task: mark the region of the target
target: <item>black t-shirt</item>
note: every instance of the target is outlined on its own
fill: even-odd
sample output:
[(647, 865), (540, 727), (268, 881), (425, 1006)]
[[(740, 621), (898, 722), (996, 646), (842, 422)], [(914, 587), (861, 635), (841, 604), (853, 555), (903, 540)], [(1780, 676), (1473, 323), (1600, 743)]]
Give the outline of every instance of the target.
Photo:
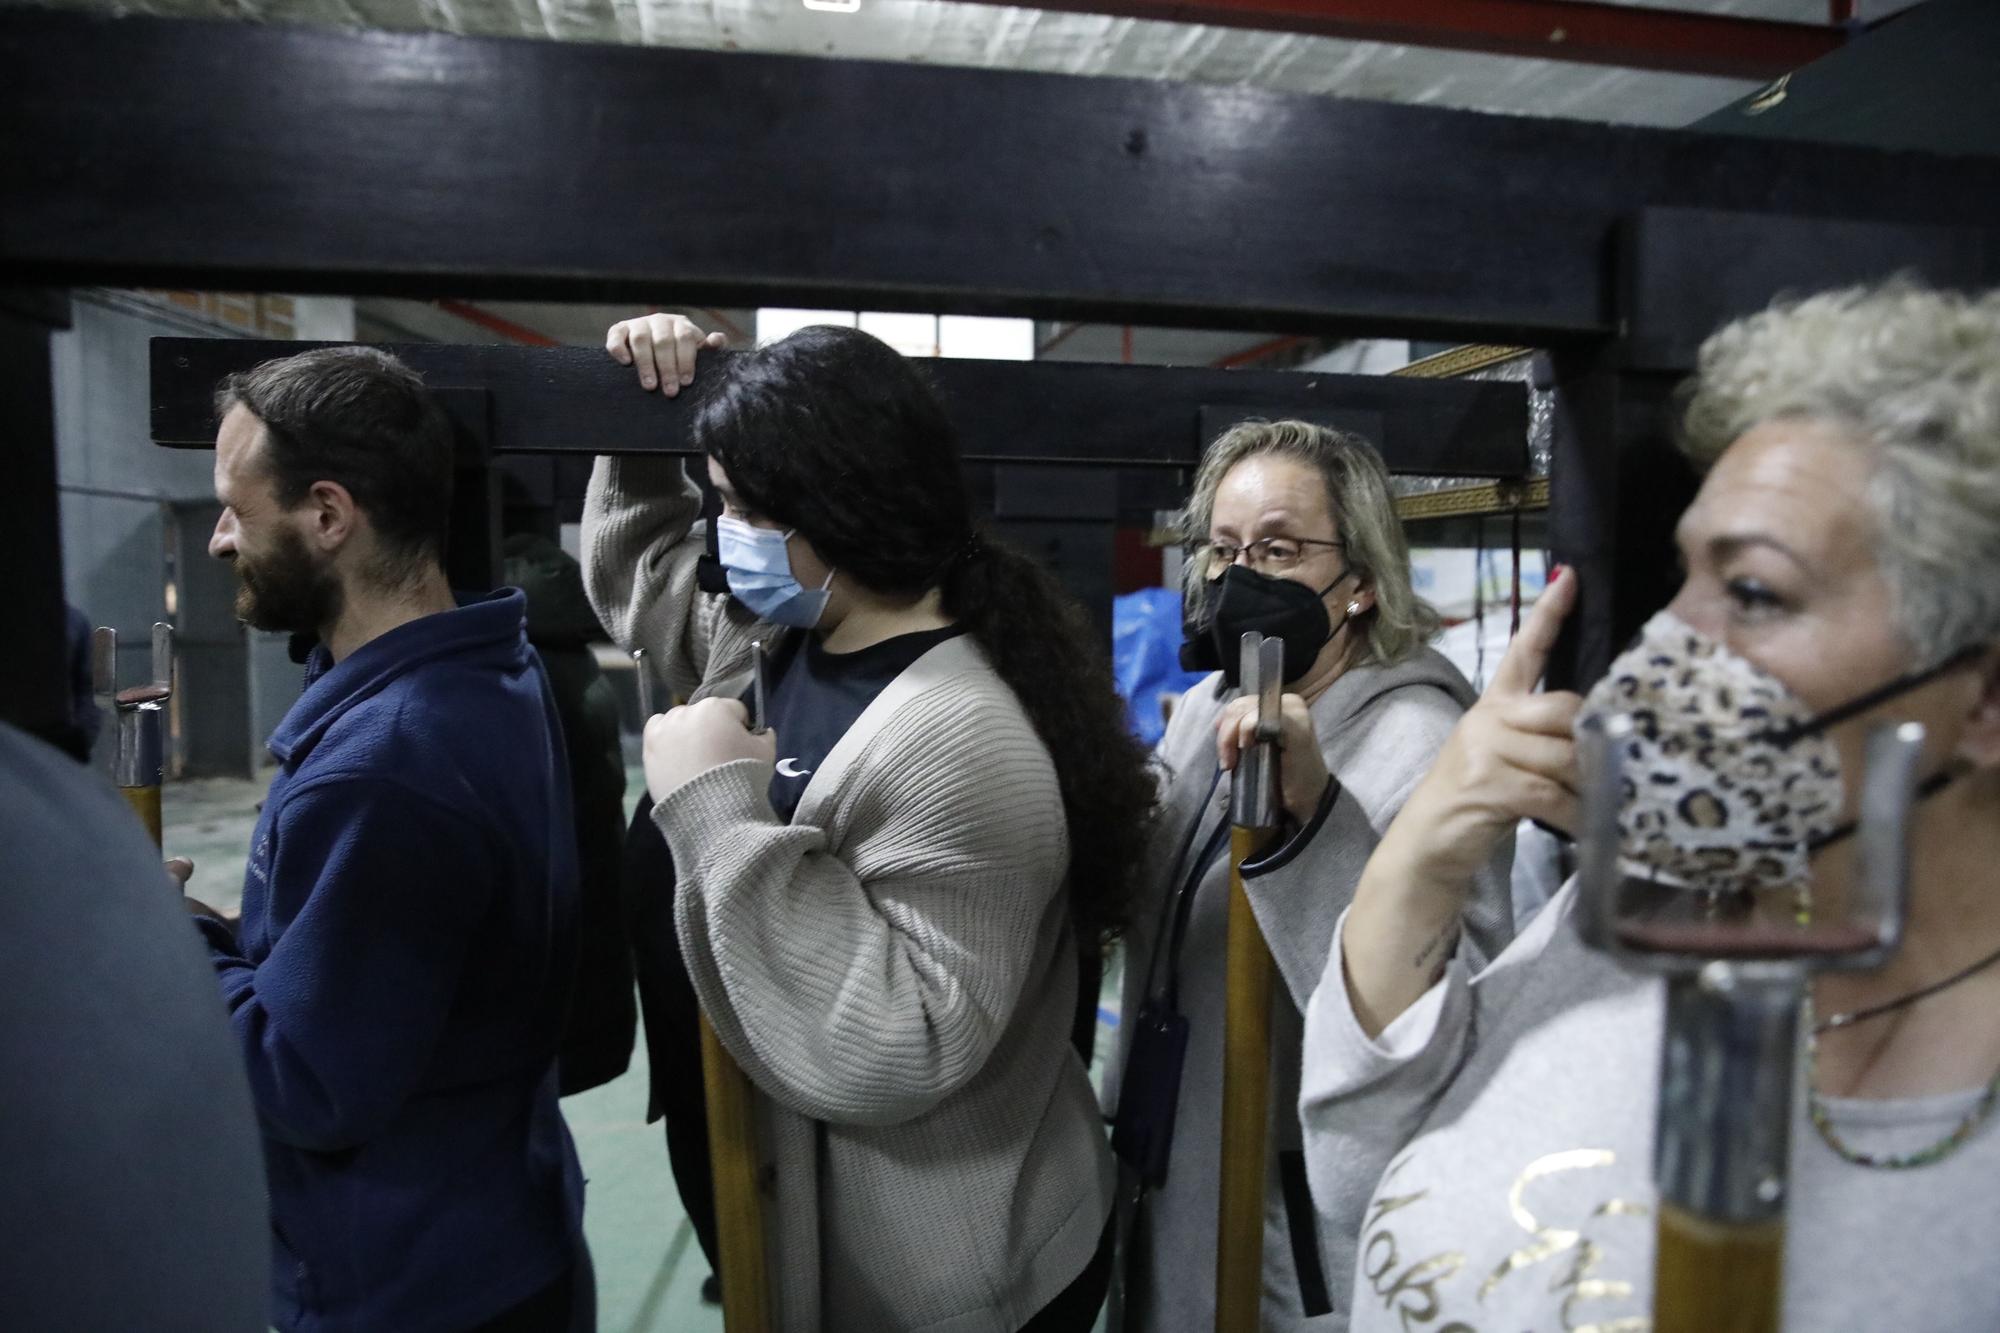
[[(698, 1124), (704, 1115), (698, 1051), (698, 1006), (674, 928), (675, 871), (668, 845), (651, 818), (652, 800), (643, 793), (626, 838), (623, 862), (633, 953), (651, 1062), (652, 1093), (649, 1120), (662, 1114)], [(963, 631), (956, 626), (895, 637), (851, 654), (826, 653), (812, 633), (793, 635), (781, 654), (767, 664), (767, 723), (776, 731), (782, 773), (774, 773), (770, 789), (771, 804), (782, 819), (790, 820), (814, 770), (882, 689), (927, 650)]]
[(963, 632), (959, 626), (897, 636), (851, 653), (826, 652), (816, 634), (797, 635), (767, 666), (767, 722), (777, 739), (778, 759), (769, 790), (770, 804), (781, 819), (789, 823), (813, 774), (862, 713), (893, 680), (929, 650)]

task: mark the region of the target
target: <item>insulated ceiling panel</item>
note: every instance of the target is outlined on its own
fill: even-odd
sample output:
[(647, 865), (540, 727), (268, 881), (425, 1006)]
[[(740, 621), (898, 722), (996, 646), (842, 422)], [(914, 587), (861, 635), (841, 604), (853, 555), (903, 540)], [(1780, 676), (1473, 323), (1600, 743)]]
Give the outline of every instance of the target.
[[(1755, 90), (1756, 85), (1738, 80), (1620, 69), (1368, 42), (933, 0), (831, 0), (860, 6), (851, 13), (809, 8), (797, 0), (263, 0), (57, 0), (64, 7), (188, 17), (224, 18), (765, 52), (1247, 85), (1276, 90), (1645, 125), (1681, 127)], [(1828, 0), (1620, 0), (1629, 5), (1805, 23), (1826, 23)], [(1913, 0), (1862, 0), (1864, 17), (1879, 18)]]

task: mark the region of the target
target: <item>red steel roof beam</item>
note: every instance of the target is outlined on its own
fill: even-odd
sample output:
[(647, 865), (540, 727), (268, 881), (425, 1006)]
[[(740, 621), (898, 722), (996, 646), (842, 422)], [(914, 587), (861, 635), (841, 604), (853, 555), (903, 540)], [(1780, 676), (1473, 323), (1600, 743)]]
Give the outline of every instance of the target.
[(1305, 336), (1287, 335), (1266, 341), (1223, 357), (1212, 363), (1215, 368), (1232, 369), (1256, 364), (1309, 341)]
[(1591, 0), (1036, 0), (1037, 8), (1182, 23), (1268, 30), (1501, 55), (1768, 81), (1837, 50), (1851, 34), (1851, 28), (1619, 5)]
[(436, 307), (446, 313), (514, 342), (532, 346), (553, 347), (562, 345), (558, 340), (469, 302), (449, 299), (441, 299), (434, 302)]

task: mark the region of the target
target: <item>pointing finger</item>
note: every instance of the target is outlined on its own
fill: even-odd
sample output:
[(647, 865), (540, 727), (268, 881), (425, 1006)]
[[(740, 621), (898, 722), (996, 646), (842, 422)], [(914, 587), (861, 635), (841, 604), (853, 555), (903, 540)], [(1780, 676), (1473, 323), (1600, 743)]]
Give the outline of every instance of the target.
[(1508, 648), (1489, 683), (1488, 695), (1525, 695), (1531, 693), (1545, 672), (1548, 660), (1565, 620), (1576, 600), (1578, 579), (1574, 570), (1565, 568), (1546, 588)]

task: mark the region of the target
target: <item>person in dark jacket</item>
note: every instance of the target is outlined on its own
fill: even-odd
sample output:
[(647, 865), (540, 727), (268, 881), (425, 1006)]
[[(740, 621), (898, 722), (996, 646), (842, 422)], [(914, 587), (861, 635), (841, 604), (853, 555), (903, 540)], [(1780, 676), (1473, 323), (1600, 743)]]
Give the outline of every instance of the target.
[(575, 1152), (557, 1105), (556, 1058), (576, 960), (577, 862), (563, 739), (546, 675), (524, 632), (525, 599), (515, 590), (457, 600), (439, 564), (451, 491), (451, 437), (441, 412), (409, 369), (374, 349), (347, 347), (305, 352), (224, 381), (214, 477), (221, 514), (209, 551), (235, 564), (239, 617), (259, 629), (316, 632), (303, 693), (269, 742), (279, 766), (252, 839), (239, 926), (193, 902), (263, 1128), (271, 1210), (273, 1321), (288, 1333), (446, 1333), (587, 1327), (591, 1278), (581, 1239), (582, 1186)]
[(5, 890), (0, 893), (0, 974), (6, 977), (0, 1036), (9, 1071), (0, 1116), (6, 1163), (0, 1195), (0, 1330), (143, 1330), (147, 1333), (264, 1333), (268, 1327), (267, 1216), (259, 1130), (243, 1068), (218, 1005), (205, 953), (177, 921), (184, 917), (149, 836), (102, 773), (0, 721), (0, 845), (6, 848)]
[(101, 712), (95, 701), (92, 662), (92, 626), (83, 611), (72, 605), (66, 607), (66, 642), (71, 708), (68, 732), (58, 740), (63, 748), (80, 762), (88, 763), (102, 727)]
[(658, 886), (658, 891), (637, 895), (632, 917), (633, 954), (649, 1060), (648, 1122), (663, 1121), (669, 1163), (679, 1197), (710, 1270), (701, 1290), (705, 1302), (719, 1304), (719, 1243), (700, 1046), (700, 1006), (673, 923), (675, 869), (671, 855), (652, 815), (653, 801), (643, 792), (623, 840), (622, 867), (626, 884)]
[[(564, 734), (576, 828), (580, 885), (580, 948), (575, 990), (559, 1059), (561, 1095), (566, 1097), (610, 1082), (628, 1069), (636, 1035), (637, 1011), (622, 872), (626, 780), (616, 699), (593, 654), (592, 643), (607, 639), (586, 597), (579, 563), (539, 531), (516, 531), (503, 542), (503, 582), (521, 590), (527, 601), (527, 638), (542, 658)], [(516, 520), (510, 507), (504, 520), (507, 528), (531, 526), (533, 519)]]

